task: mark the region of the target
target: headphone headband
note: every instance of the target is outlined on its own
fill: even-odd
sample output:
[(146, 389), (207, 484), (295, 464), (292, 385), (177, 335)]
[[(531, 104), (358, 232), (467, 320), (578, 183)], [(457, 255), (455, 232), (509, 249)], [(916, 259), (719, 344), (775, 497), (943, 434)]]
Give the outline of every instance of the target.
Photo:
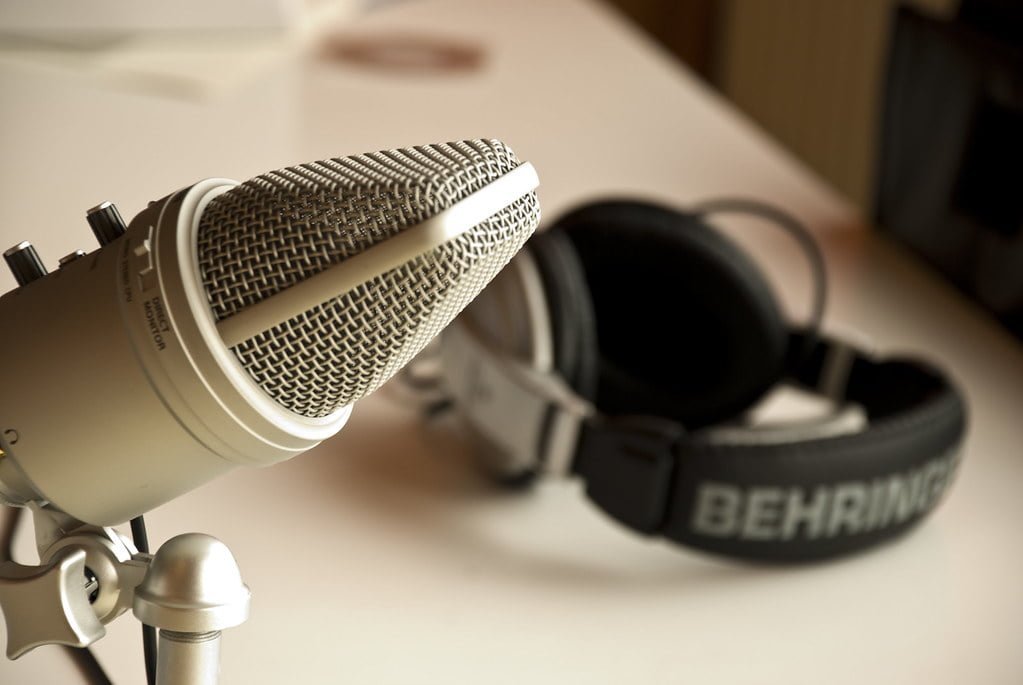
[(781, 444), (730, 444), (686, 434), (676, 423), (647, 417), (588, 422), (582, 430), (574, 471), (585, 480), (587, 495), (610, 516), (644, 534), (661, 534), (678, 543), (726, 555), (759, 560), (798, 561), (824, 558), (862, 549), (902, 533), (935, 507), (954, 475), (965, 424), (965, 409), (959, 394), (937, 371), (921, 363), (907, 360), (878, 361), (860, 352), (847, 356), (848, 347), (835, 339), (819, 338), (808, 360), (790, 370), (789, 379), (815, 391), (834, 381), (827, 360), (846, 357), (851, 363), (839, 399), (863, 405), (871, 426), (862, 432)]

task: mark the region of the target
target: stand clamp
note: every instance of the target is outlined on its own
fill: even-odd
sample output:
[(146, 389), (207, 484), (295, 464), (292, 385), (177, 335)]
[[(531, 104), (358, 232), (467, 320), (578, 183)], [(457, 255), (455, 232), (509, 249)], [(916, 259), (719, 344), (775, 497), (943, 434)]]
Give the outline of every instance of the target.
[(139, 553), (130, 540), (112, 528), (87, 525), (51, 507), (31, 502), (40, 565), (28, 566), (11, 561), (0, 562), (0, 602), (7, 628), (7, 656), (13, 660), (43, 644), (59, 644), (86, 648), (106, 635), (105, 625), (131, 608), (139, 620), (160, 629), (157, 668), (157, 685), (214, 685), (219, 677), (219, 631), (243, 623), (249, 615), (250, 592), (241, 579), (237, 564), (226, 546), (211, 536), (192, 533), (171, 538), (153, 555)]

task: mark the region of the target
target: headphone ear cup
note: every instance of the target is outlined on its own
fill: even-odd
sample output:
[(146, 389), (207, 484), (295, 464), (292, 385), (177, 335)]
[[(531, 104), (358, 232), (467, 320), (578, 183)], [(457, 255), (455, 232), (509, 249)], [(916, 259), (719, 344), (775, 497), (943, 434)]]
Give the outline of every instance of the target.
[(583, 267), (570, 241), (559, 230), (553, 229), (534, 236), (527, 244), (527, 248), (533, 256), (545, 290), (553, 342), (554, 369), (580, 397), (593, 401), (596, 397), (599, 368), (597, 344), (597, 331), (592, 300)]
[(574, 246), (592, 296), (600, 351), (597, 406), (607, 414), (646, 413), (672, 418), (691, 429), (730, 419), (752, 404), (781, 377), (789, 335), (765, 278), (737, 246), (693, 215), (686, 215), (662, 206), (632, 201), (605, 201), (585, 206), (563, 217), (557, 225)]

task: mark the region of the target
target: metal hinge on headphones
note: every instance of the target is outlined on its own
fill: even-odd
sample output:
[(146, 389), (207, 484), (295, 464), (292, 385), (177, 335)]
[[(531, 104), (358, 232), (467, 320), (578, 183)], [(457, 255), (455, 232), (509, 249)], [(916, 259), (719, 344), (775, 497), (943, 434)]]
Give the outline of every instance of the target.
[(593, 406), (574, 393), (555, 374), (545, 374), (506, 356), (494, 353), (464, 323), (456, 322), (445, 331), (442, 352), (446, 371), (445, 387), (469, 424), (498, 453), (500, 471), (509, 473), (541, 470), (554, 475), (569, 475), (582, 426), (595, 412)]

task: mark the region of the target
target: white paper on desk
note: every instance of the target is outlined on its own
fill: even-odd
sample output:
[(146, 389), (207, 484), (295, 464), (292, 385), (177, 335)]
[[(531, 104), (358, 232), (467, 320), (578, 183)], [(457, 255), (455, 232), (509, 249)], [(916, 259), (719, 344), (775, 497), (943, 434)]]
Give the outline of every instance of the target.
[(0, 5), (0, 26), (6, 32), (58, 35), (80, 35), (86, 33), (120, 33), (157, 31), (236, 29), (283, 29), (297, 20), (307, 2), (300, 0), (239, 0), (210, 2), (206, 0), (175, 0), (172, 12), (166, 3), (149, 0), (5, 0)]
[(322, 27), (340, 21), (373, 4), (367, 0), (237, 0), (230, 2), (209, 2), (205, 0), (176, 0), (173, 12), (168, 12), (165, 3), (135, 0), (4, 0), (0, 5), (0, 65), (62, 71), (89, 78), (114, 87), (176, 98), (203, 99), (244, 83), (303, 44)]

